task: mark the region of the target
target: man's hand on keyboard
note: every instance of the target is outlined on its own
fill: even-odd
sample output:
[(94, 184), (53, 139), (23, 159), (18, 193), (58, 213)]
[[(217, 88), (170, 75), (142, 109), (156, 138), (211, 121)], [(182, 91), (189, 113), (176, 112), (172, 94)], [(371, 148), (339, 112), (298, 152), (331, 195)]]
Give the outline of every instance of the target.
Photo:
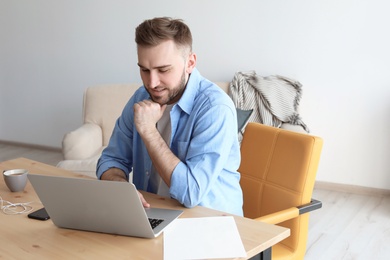
[(145, 208), (149, 208), (150, 206), (150, 205), (144, 198), (142, 194), (138, 191), (139, 196), (142, 203)]

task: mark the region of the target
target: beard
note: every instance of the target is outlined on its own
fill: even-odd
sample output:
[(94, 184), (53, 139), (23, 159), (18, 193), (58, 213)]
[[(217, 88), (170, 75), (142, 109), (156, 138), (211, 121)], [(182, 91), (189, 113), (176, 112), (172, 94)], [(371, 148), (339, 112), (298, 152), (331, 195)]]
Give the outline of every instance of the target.
[(168, 104), (172, 104), (178, 101), (181, 97), (185, 89), (187, 83), (186, 80), (185, 70), (183, 70), (183, 72), (179, 81), (174, 88), (166, 88), (167, 92), (168, 90), (168, 95), (160, 96), (161, 97), (156, 97), (151, 94), (147, 88), (146, 89), (150, 96), (153, 101), (160, 104), (161, 105)]

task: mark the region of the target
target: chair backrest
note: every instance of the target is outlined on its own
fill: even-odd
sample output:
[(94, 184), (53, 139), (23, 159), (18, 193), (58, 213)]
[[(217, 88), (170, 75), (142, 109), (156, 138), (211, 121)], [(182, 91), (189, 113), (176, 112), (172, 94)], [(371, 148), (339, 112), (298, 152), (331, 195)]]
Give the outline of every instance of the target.
[(117, 119), (121, 114), (124, 107), (134, 93), (142, 84), (109, 84), (90, 87), (85, 90), (83, 105), (83, 115), (84, 123), (93, 123), (100, 126), (102, 128), (103, 138), (103, 146), (107, 145), (111, 136), (115, 123)]
[[(239, 168), (241, 175), (241, 186), (243, 190), (244, 200), (244, 216), (251, 218), (255, 218), (305, 204), (311, 201), (312, 194), (323, 142), (321, 138), (314, 136), (290, 131), (264, 125), (257, 123), (250, 123), (246, 126), (241, 146), (241, 164)], [(305, 253), (308, 228), (308, 214), (304, 214), (291, 220), (279, 224), (290, 229), (291, 233), (290, 237), (284, 240), (278, 245), (299, 257), (293, 259), (302, 259)]]

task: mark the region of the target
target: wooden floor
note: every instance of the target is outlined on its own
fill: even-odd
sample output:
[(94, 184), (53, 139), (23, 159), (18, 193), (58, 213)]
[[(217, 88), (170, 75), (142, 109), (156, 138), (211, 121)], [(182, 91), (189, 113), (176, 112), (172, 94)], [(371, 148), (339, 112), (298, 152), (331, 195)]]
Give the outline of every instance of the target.
[(338, 259), (373, 259), (377, 260), (386, 259), (390, 259), (390, 195), (368, 195), (348, 193), (339, 191), (321, 190), (315, 189), (313, 197), (323, 202), (323, 208), (317, 211), (312, 212), (310, 217), (309, 236), (307, 247), (307, 251), (305, 259), (313, 260)]
[[(390, 259), (390, 196), (377, 194), (364, 195), (356, 193), (347, 193), (347, 192), (322, 189), (315, 189), (313, 197), (323, 202), (323, 208), (311, 213), (310, 220), (309, 235), (305, 260), (327, 260), (331, 259), (340, 260), (370, 259), (381, 260)], [(52, 150), (40, 149), (0, 143), (0, 161), (23, 157), (38, 161), (52, 165), (56, 165), (62, 158), (62, 153), (58, 150)]]

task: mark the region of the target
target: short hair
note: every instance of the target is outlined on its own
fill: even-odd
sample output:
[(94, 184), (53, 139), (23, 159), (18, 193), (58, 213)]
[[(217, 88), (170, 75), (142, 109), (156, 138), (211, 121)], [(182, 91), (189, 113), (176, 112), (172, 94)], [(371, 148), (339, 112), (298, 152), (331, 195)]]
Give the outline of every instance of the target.
[(156, 46), (162, 42), (168, 40), (173, 40), (178, 47), (188, 47), (191, 52), (192, 50), (192, 35), (190, 30), (188, 26), (180, 19), (175, 19), (167, 17), (159, 17), (147, 20), (146, 20), (139, 25), (136, 29), (135, 34), (135, 42), (140, 46), (151, 47)]

